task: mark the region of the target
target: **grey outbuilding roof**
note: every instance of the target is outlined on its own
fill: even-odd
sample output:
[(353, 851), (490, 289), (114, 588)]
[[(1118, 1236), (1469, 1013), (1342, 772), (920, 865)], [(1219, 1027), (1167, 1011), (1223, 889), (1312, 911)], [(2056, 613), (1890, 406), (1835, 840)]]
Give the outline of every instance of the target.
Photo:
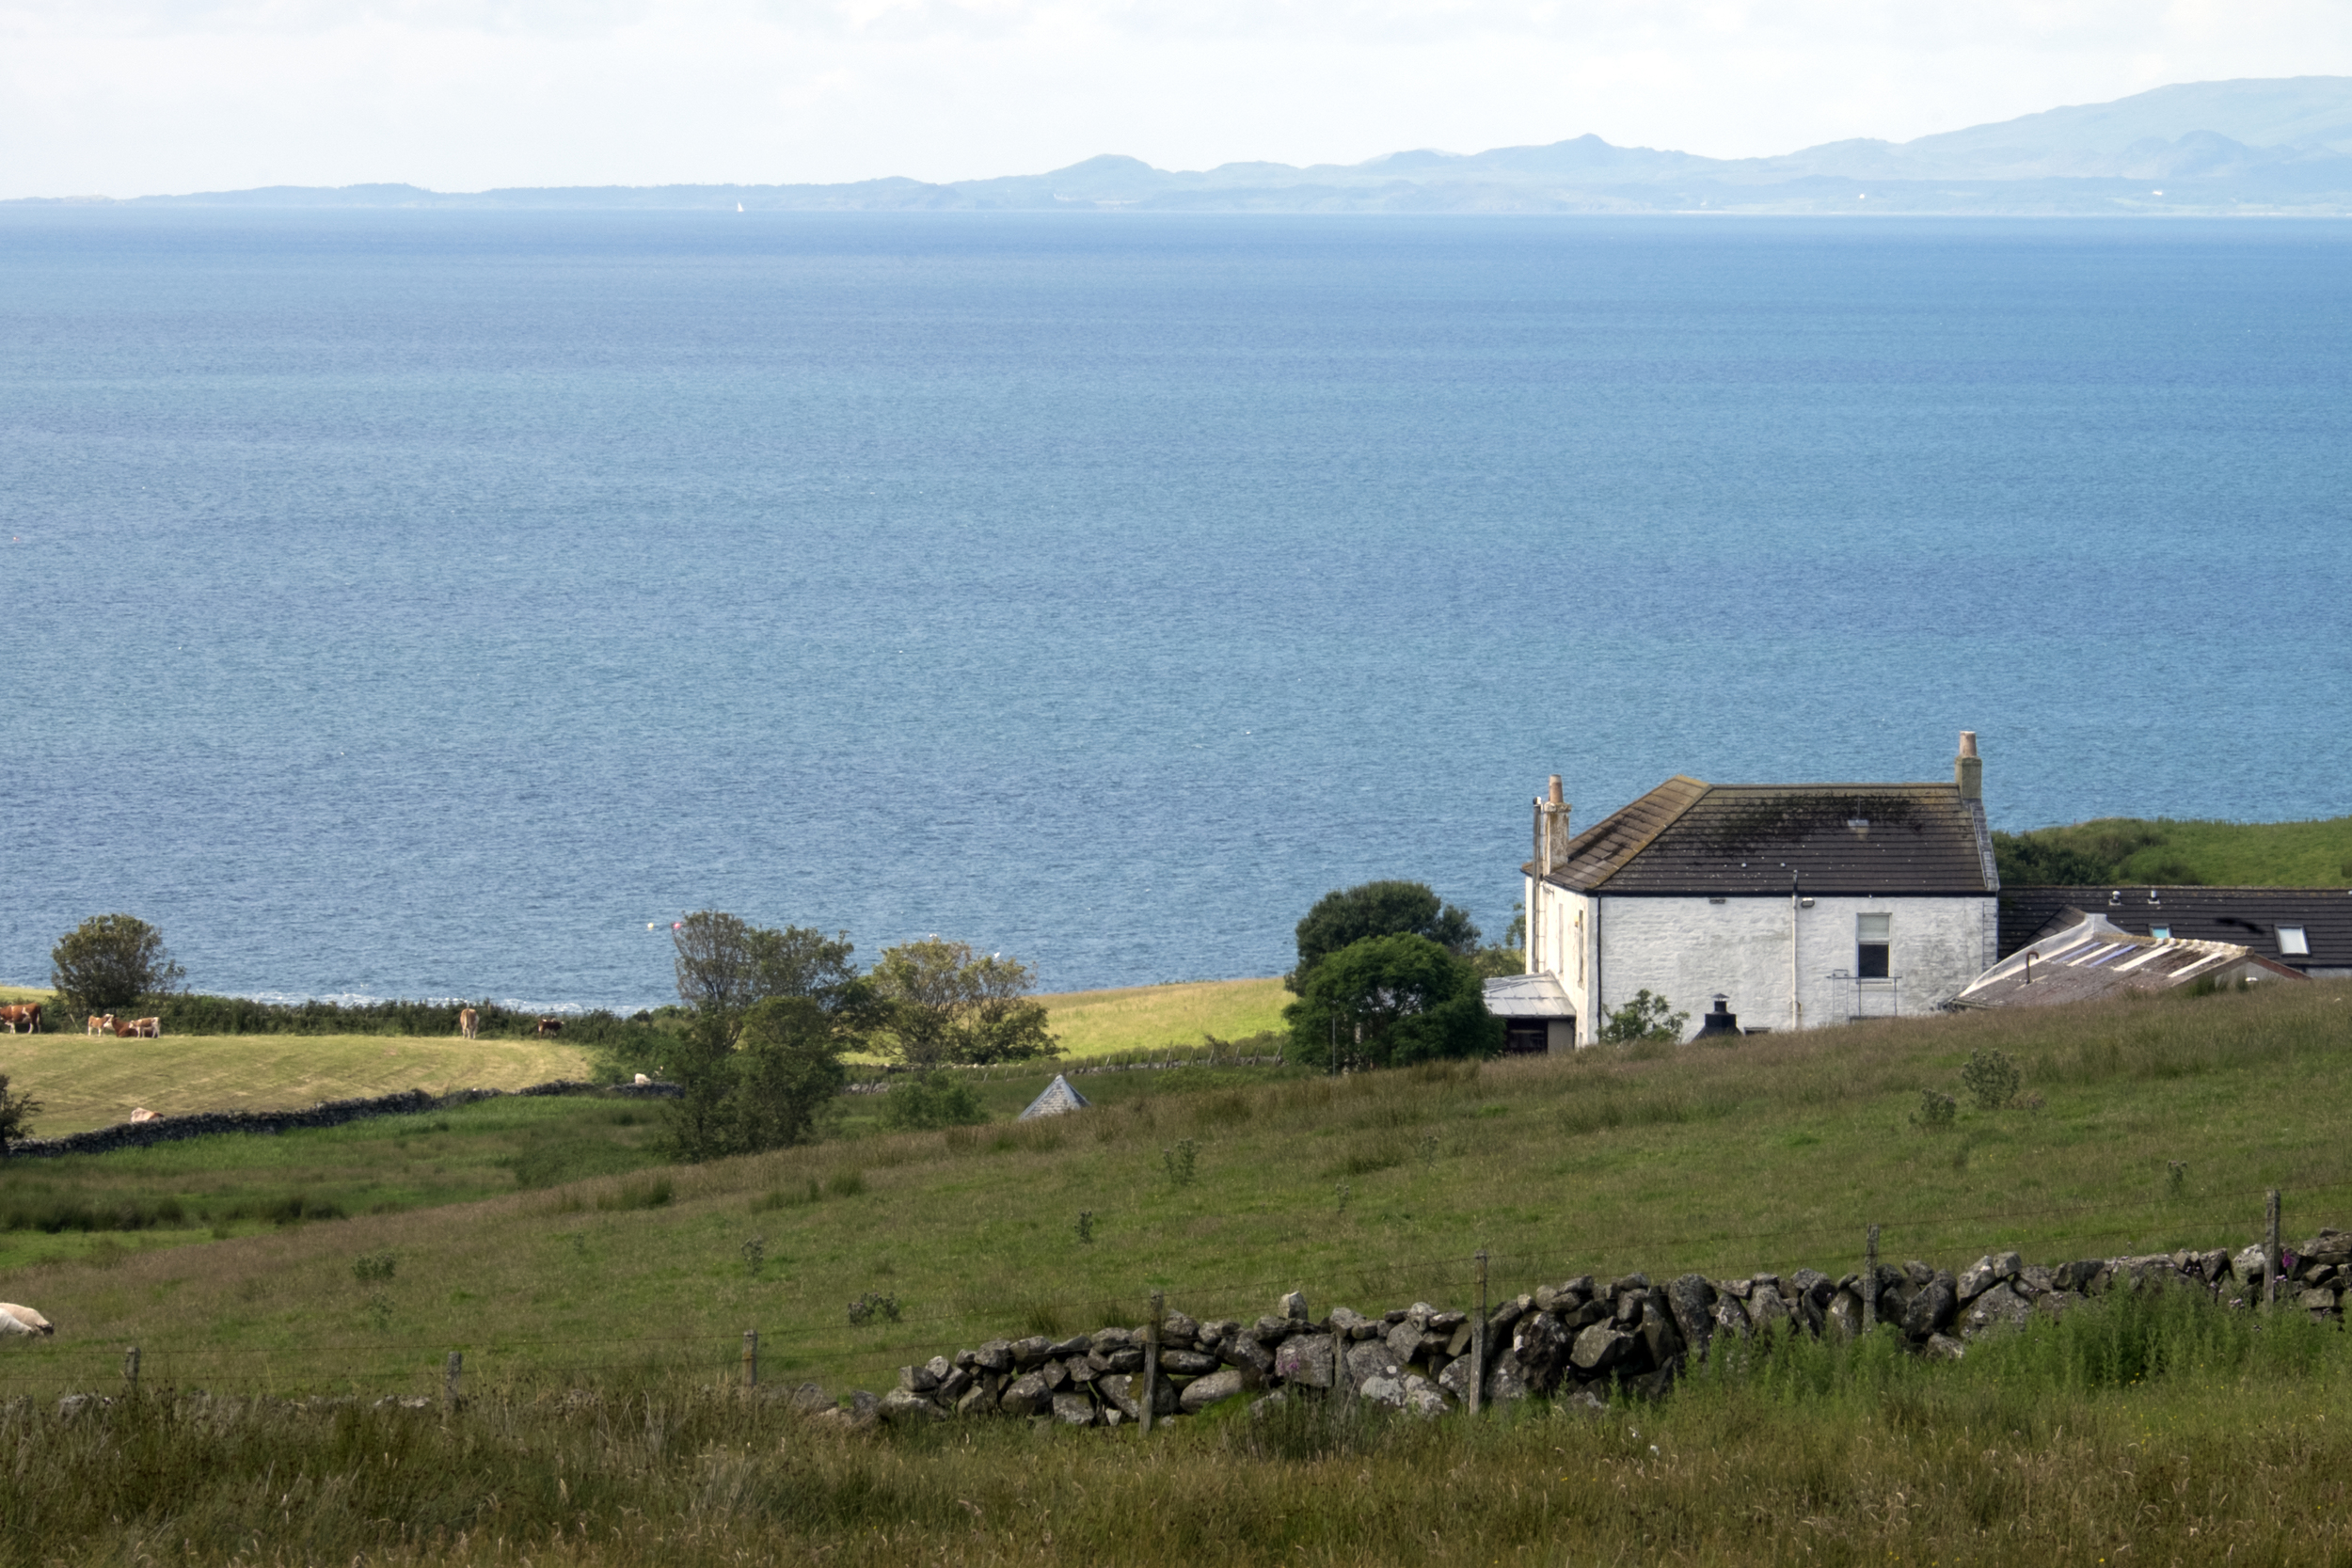
[(2136, 934), (2120, 928), (2099, 913), (2069, 910), (2039, 938), (1988, 970), (1954, 999), (1963, 1007), (2004, 1007), (2045, 1006), (2162, 990), (2203, 979), (2220, 983), (2303, 980), (2304, 975), (2240, 944)]
[(2311, 975), (2352, 972), (2352, 889), (2111, 885), (2080, 887), (2038, 886), (2003, 889), (1999, 902), (1999, 953), (2005, 958), (2056, 928), (2073, 925), (2069, 911), (2093, 911), (2122, 930), (2149, 936), (2160, 929), (2172, 938), (2234, 943)]
[(1484, 982), (1484, 998), (1489, 1012), (1496, 1017), (1535, 1019), (1574, 1018), (1574, 1010), (1558, 978), (1548, 973), (1486, 978)]
[(1017, 1118), (1023, 1120), (1062, 1114), (1089, 1107), (1090, 1102), (1068, 1084), (1064, 1075), (1057, 1074), (1047, 1086)]

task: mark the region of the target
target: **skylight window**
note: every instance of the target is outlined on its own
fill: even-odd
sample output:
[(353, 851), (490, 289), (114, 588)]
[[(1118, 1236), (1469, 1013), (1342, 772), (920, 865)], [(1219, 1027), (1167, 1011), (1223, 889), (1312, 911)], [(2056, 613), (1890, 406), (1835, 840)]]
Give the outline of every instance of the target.
[(2151, 932), (2152, 937), (2158, 940), (2169, 940), (2171, 934), (2169, 927), (2159, 925), (2152, 927)]
[(2280, 952), (2285, 956), (2308, 956), (2310, 951), (2305, 927), (2297, 926), (2282, 926), (2278, 927), (2277, 931)]

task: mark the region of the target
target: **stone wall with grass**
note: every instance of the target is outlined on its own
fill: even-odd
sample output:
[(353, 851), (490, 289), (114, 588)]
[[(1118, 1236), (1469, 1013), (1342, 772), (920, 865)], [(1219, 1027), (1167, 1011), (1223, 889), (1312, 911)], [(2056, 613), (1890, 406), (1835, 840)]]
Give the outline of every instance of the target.
[[(1836, 1278), (1810, 1270), (1715, 1280), (1694, 1273), (1657, 1281), (1640, 1273), (1604, 1281), (1586, 1275), (1546, 1286), (1493, 1307), (1486, 1319), (1483, 1365), (1470, 1315), (1419, 1303), (1370, 1316), (1339, 1306), (1318, 1318), (1297, 1292), (1256, 1322), (1200, 1321), (1171, 1311), (1160, 1325), (1157, 1376), (1147, 1380), (1148, 1326), (1112, 1326), (1066, 1338), (998, 1339), (900, 1370), (898, 1386), (880, 1396), (861, 1391), (821, 1418), (852, 1425), (1002, 1416), (1085, 1427), (1139, 1420), (1149, 1398), (1156, 1418), (1179, 1418), (1242, 1397), (1256, 1405), (1334, 1390), (1370, 1403), (1433, 1418), (1468, 1403), (1474, 1384), (1488, 1405), (1542, 1398), (1600, 1403), (1616, 1394), (1658, 1398), (1695, 1363), (1773, 1336), (1859, 1338), (1871, 1317), (1916, 1355), (1958, 1361), (1973, 1338), (2061, 1317), (2090, 1300), (2116, 1291), (2193, 1291), (2219, 1310), (2253, 1310), (2265, 1303), (2266, 1256), (2260, 1245), (2026, 1265), (2015, 1252), (1989, 1253), (1959, 1275), (1915, 1261)], [(2329, 1228), (2280, 1256), (2275, 1308), (2338, 1323), (2352, 1282), (2352, 1234)]]
[(54, 1138), (28, 1138), (7, 1146), (7, 1158), (48, 1158), (149, 1147), (165, 1142), (222, 1133), (275, 1134), (293, 1130), (333, 1127), (370, 1117), (429, 1112), (506, 1096), (600, 1095), (620, 1098), (673, 1098), (683, 1091), (675, 1084), (599, 1085), (582, 1081), (557, 1080), (515, 1090), (468, 1089), (437, 1095), (419, 1089), (380, 1096), (323, 1101), (307, 1108), (282, 1111), (196, 1113), (119, 1124)]

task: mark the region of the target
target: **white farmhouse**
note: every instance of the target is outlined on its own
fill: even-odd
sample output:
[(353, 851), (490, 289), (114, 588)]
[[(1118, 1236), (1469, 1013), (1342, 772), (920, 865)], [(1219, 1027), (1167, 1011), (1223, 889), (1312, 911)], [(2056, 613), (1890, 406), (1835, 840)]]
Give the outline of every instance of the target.
[(1996, 960), (1998, 879), (1981, 799), (1981, 768), (1974, 732), (1963, 732), (1950, 784), (1712, 784), (1685, 775), (1674, 778), (1573, 837), (1557, 775), (1534, 810), (1534, 858), (1526, 864), (1527, 976), (1490, 983), (1490, 1005), (1509, 1022), (1515, 1050), (1594, 1044), (1609, 1015), (1646, 990), (1697, 1019), (1720, 994), (1750, 1030), (1801, 1028), (1939, 1010)]

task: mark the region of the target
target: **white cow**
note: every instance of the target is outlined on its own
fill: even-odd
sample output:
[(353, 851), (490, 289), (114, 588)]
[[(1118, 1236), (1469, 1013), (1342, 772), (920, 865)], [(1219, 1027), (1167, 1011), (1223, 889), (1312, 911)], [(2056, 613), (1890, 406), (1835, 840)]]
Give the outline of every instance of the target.
[(135, 1124), (150, 1122), (159, 1119), (158, 1115), (149, 1108), (135, 1108), (129, 1118), (131, 1123)]
[(50, 1336), (55, 1334), (54, 1324), (36, 1309), (11, 1303), (0, 1302), (0, 1338), (15, 1336)]

